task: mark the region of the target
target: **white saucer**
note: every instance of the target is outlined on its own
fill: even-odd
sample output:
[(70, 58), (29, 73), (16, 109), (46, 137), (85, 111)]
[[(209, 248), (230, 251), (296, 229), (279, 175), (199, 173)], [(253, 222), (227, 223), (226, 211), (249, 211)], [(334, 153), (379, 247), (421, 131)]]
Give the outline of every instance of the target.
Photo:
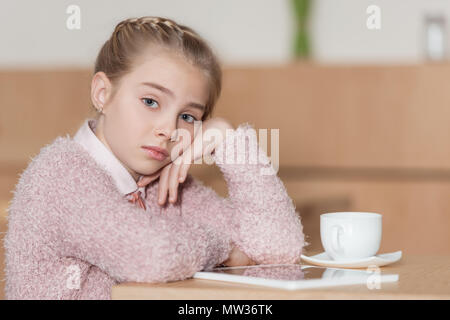
[(308, 263), (315, 265), (327, 267), (350, 268), (366, 268), (370, 266), (384, 266), (395, 262), (401, 259), (402, 255), (402, 251), (398, 251), (391, 253), (380, 254), (370, 257), (361, 259), (357, 259), (349, 261), (336, 261), (329, 257), (327, 253), (325, 252), (309, 257), (301, 255), (302, 260)]

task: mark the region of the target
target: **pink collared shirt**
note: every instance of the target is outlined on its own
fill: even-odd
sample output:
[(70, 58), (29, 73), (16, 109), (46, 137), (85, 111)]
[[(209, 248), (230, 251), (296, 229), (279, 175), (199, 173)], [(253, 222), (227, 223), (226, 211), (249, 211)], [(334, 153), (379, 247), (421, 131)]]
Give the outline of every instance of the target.
[[(95, 131), (97, 123), (97, 119), (86, 119), (75, 135), (74, 140), (83, 146), (94, 159), (100, 165), (111, 175), (119, 191), (128, 199), (130, 199), (130, 194), (136, 191), (141, 191), (141, 195), (145, 202), (146, 196), (145, 187), (139, 187), (132, 176), (117, 158), (98, 138), (95, 134)], [(149, 207), (145, 206), (145, 211), (149, 211)]]

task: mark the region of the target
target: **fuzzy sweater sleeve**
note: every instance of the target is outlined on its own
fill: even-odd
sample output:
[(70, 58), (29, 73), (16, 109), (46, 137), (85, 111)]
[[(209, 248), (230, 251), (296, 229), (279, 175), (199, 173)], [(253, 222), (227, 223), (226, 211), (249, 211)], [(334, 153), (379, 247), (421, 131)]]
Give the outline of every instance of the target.
[[(194, 216), (199, 221), (218, 230), (222, 230), (231, 236), (232, 240), (236, 246), (258, 264), (269, 264), (298, 263), (305, 244), (303, 230), (299, 214), (296, 210), (292, 200), (288, 195), (284, 185), (271, 166), (268, 156), (257, 143), (256, 131), (246, 122), (230, 132), (213, 153), (213, 159), (222, 172), (228, 187), (228, 198), (223, 198), (216, 194), (210, 187), (204, 186), (202, 182), (188, 175), (181, 192), (182, 213), (187, 216)], [(227, 163), (227, 154), (236, 154), (235, 163)], [(253, 162), (249, 161), (250, 154), (259, 156), (259, 161)], [(238, 159), (245, 159), (245, 163), (238, 163)], [(244, 140), (245, 148), (241, 146)]]
[(97, 266), (118, 281), (155, 282), (163, 282), (181, 280), (191, 277), (195, 272), (209, 268), (223, 261), (228, 257), (231, 247), (230, 238), (208, 226), (176, 216), (153, 215), (129, 203), (116, 189), (110, 176), (89, 161), (85, 164), (75, 159), (74, 163), (58, 169), (57, 175), (62, 178), (58, 185), (62, 187), (53, 189), (55, 201), (53, 223), (48, 224), (59, 233), (62, 245), (61, 255), (79, 258)]

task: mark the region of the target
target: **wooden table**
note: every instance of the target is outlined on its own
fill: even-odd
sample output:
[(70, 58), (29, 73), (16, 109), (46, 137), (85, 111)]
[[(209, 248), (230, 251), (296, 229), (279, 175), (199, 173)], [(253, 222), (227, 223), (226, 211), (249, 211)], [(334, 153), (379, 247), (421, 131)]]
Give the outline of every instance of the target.
[(292, 299), (302, 300), (307, 299), (450, 299), (450, 256), (441, 256), (409, 255), (403, 254), (402, 259), (392, 265), (381, 267), (381, 274), (388, 273), (399, 274), (399, 282), (389, 283), (381, 283), (381, 289), (369, 289), (367, 285), (357, 285), (292, 291), (218, 281), (195, 279), (160, 284), (138, 283), (123, 283), (112, 287), (112, 299), (137, 299), (160, 300), (183, 299), (192, 300), (201, 299), (208, 300), (223, 299), (227, 300)]

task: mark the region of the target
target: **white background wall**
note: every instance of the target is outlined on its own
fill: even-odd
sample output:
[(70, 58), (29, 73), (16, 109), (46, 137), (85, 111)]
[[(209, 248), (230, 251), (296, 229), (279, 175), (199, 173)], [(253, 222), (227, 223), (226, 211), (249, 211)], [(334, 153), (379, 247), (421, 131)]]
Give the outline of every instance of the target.
[[(154, 15), (166, 16), (195, 29), (211, 44), (225, 64), (240, 64), (283, 63), (292, 58), (292, 48), (295, 22), (290, 0), (130, 0), (122, 1), (100, 0), (2, 0), (0, 4), (0, 68), (27, 68), (81, 66), (91, 67), (102, 44), (110, 35), (115, 25), (122, 19), (133, 16)], [(427, 12), (441, 12), (450, 18), (450, 0), (313, 0), (311, 19), (312, 48), (315, 60), (324, 63), (414, 63), (423, 60), (423, 18)], [(381, 30), (368, 30), (366, 26), (366, 7), (371, 4), (379, 5), (382, 11)], [(67, 7), (74, 4), (81, 8), (81, 30), (70, 30), (66, 29)], [(450, 19), (447, 24), (450, 31)]]
[[(443, 14), (447, 20), (447, 30), (450, 31), (450, 0), (313, 0), (315, 5), (311, 22), (315, 56), (317, 60), (327, 62), (362, 63), (366, 62), (381, 63), (412, 63), (422, 61), (425, 57), (425, 36), (424, 19), (425, 15)], [(381, 30), (369, 30), (366, 26), (367, 15), (366, 10), (370, 4), (378, 5), (381, 10)], [(446, 37), (450, 37), (450, 32)]]

